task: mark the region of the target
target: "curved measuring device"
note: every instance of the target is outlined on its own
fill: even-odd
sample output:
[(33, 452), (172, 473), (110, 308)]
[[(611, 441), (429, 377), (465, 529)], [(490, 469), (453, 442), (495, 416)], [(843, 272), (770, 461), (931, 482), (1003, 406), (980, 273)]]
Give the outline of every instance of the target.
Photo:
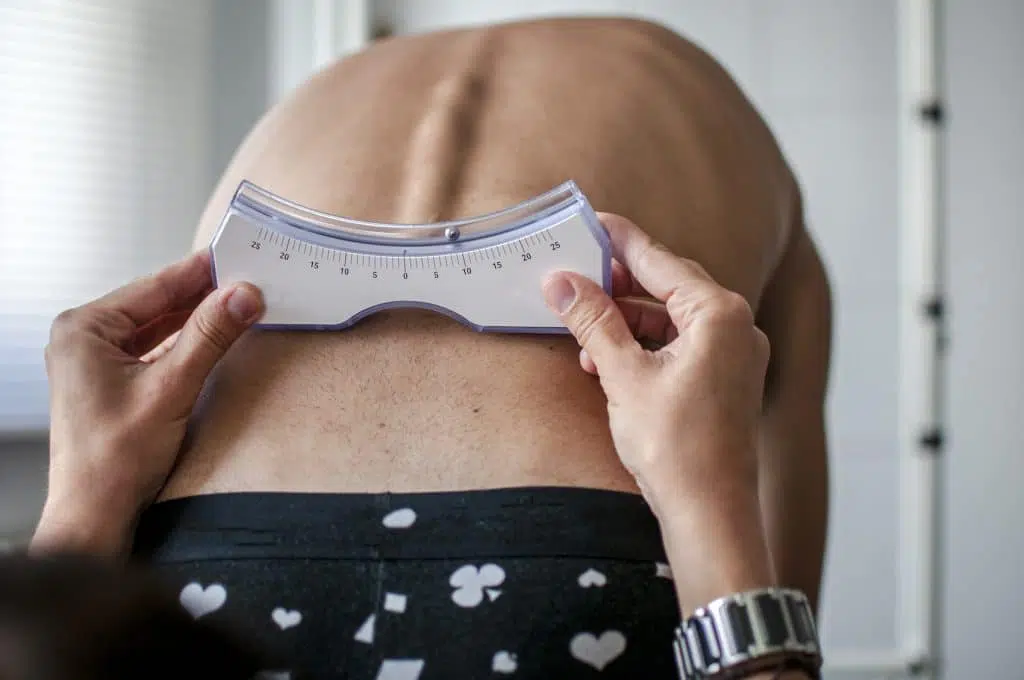
[(267, 310), (258, 327), (280, 329), (335, 330), (347, 328), (376, 311), (391, 308), (422, 308), (441, 312), (479, 331), (534, 333), (566, 333), (567, 329), (545, 304), (540, 286), (545, 276), (555, 270), (575, 271), (611, 290), (611, 250), (608, 236), (582, 192), (572, 181), (512, 208), (467, 220), (417, 225), (393, 225), (353, 220), (305, 208), (245, 181), (239, 187), (211, 243), (214, 283), (219, 286), (247, 280), (262, 289)]

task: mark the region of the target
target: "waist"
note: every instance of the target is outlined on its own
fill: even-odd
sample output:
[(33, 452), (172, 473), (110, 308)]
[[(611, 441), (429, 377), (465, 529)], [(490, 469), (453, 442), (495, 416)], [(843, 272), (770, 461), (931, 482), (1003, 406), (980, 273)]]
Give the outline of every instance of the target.
[(227, 559), (450, 559), (492, 557), (584, 557), (644, 562), (666, 561), (658, 523), (642, 497), (632, 493), (583, 488), (531, 487), (436, 493), (299, 494), (293, 493), (236, 493), (180, 498), (155, 504), (144, 512), (137, 527), (134, 552), (137, 557), (162, 563)]

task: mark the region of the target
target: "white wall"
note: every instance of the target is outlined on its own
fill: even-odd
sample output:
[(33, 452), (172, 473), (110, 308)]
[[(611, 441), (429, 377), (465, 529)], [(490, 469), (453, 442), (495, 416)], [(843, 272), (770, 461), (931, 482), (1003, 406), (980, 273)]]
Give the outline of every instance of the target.
[(952, 330), (951, 334), (950, 395), (951, 444), (948, 459), (947, 614), (948, 678), (1024, 678), (1024, 662), (1020, 658), (1020, 635), (1024, 628), (1024, 590), (1021, 586), (1021, 567), (1024, 562), (1024, 533), (1019, 526), (1024, 514), (1024, 428), (1024, 355), (1021, 342), (1024, 325), (1024, 57), (1024, 3), (1014, 0), (958, 0), (950, 2), (948, 24), (950, 119), (948, 202)]

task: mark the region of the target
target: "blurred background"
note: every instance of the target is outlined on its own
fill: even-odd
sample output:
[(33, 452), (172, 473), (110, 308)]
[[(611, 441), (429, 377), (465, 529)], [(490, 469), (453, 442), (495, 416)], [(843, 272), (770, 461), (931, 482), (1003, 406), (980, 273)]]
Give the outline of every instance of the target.
[[(250, 127), (270, 106), (327, 61), (383, 35), (530, 16), (627, 13), (661, 21), (708, 49), (728, 68), (771, 125), (804, 186), (811, 228), (822, 248), (836, 293), (835, 359), (829, 408), (833, 503), (822, 626), (831, 678), (933, 677), (956, 678), (1024, 678), (1016, 644), (1024, 625), (1024, 592), (1017, 573), (1024, 559), (1022, 449), (1024, 238), (1024, 3), (1017, 0), (949, 0), (941, 5), (937, 59), (943, 107), (940, 154), (928, 155), (935, 132), (923, 131), (904, 76), (908, 33), (904, 18), (928, 3), (898, 0), (406, 0), (0, 0), (0, 548), (24, 542), (34, 526), (45, 492), (47, 405), (42, 350), (52, 316), (184, 254), (211, 187)], [(937, 365), (915, 294), (928, 286), (914, 281), (937, 233), (945, 255), (936, 274), (946, 294), (948, 355)], [(940, 426), (944, 445), (933, 451), (917, 443), (932, 425)], [(935, 220), (908, 219), (914, 208), (936, 204)]]

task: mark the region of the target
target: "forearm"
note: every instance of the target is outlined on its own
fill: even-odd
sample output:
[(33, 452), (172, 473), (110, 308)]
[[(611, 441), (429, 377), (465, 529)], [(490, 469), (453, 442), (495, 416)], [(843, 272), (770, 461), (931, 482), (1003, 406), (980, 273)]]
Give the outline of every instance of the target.
[(824, 429), (804, 412), (799, 419), (789, 418), (784, 413), (772, 414), (770, 410), (763, 427), (759, 464), (760, 498), (768, 546), (779, 585), (799, 589), (806, 594), (815, 612), (818, 606), (827, 535), (829, 495), (828, 490), (829, 478)]
[(694, 610), (720, 597), (740, 591), (775, 586), (775, 579), (762, 525), (756, 492), (751, 491), (706, 489), (697, 497), (690, 493), (680, 493), (678, 497), (660, 503), (659, 521), (683, 616), (689, 616)]

